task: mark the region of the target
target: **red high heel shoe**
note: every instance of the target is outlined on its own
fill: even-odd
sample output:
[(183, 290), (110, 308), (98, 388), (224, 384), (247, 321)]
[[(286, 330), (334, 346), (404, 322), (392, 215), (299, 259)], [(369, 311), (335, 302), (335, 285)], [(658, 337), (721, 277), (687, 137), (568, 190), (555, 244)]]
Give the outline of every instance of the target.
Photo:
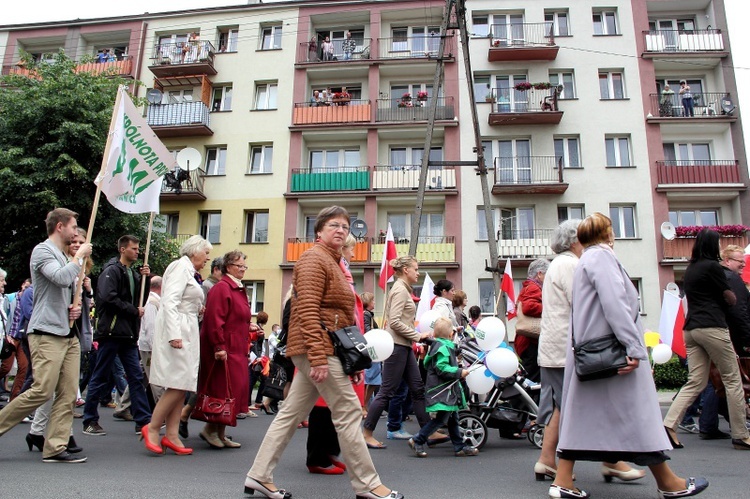
[(142, 429), (140, 439), (144, 441), (145, 446), (147, 450), (153, 453), (158, 454), (165, 454), (166, 450), (159, 446), (150, 442), (148, 432), (148, 425), (145, 425)]
[(193, 453), (193, 449), (185, 447), (180, 447), (168, 440), (166, 436), (161, 439), (161, 445), (165, 448), (172, 450), (175, 454), (180, 455), (189, 455)]

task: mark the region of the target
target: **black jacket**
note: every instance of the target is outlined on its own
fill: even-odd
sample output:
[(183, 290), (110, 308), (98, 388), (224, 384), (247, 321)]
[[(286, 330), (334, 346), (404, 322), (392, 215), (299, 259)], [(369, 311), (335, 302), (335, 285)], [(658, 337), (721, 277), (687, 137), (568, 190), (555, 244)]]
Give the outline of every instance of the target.
[(744, 348), (750, 347), (750, 293), (747, 289), (740, 275), (729, 269), (725, 269), (724, 271), (731, 290), (735, 293), (737, 300), (735, 306), (727, 307), (726, 314), (726, 318), (731, 340), (736, 353), (741, 356), (745, 356), (749, 353)]
[[(120, 263), (118, 258), (112, 258), (104, 267), (102, 272), (97, 281), (96, 298), (96, 329), (94, 335), (94, 341), (116, 340), (120, 341), (137, 342), (140, 325), (140, 321), (137, 302), (140, 292), (141, 275), (133, 268), (134, 282), (134, 297), (131, 293), (125, 266)], [(150, 278), (147, 278), (146, 287), (149, 287)], [(149, 294), (144, 293), (144, 301)]]
[(376, 321), (375, 321), (373, 312), (369, 310), (364, 310), (364, 325), (365, 331), (363, 332), (368, 332), (373, 329), (378, 329), (379, 327)]

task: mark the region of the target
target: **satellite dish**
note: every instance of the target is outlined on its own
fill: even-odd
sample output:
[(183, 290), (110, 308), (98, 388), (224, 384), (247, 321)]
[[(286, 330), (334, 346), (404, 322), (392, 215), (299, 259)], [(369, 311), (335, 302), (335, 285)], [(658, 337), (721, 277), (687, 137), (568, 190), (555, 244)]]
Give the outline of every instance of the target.
[(181, 168), (190, 171), (198, 169), (201, 165), (202, 157), (200, 152), (194, 148), (188, 148), (183, 149), (179, 151), (176, 158), (178, 163)]
[(155, 88), (147, 91), (146, 97), (148, 102), (153, 105), (161, 103), (163, 95), (161, 91)]
[(661, 226), (661, 233), (665, 240), (673, 240), (676, 236), (676, 230), (674, 225), (669, 222), (664, 222)]
[(679, 295), (679, 287), (676, 283), (672, 282), (671, 282), (666, 285), (666, 291), (674, 293)]
[(356, 238), (360, 239), (366, 236), (368, 229), (366, 223), (362, 220), (358, 219), (353, 221), (351, 225), (351, 229), (350, 233)]

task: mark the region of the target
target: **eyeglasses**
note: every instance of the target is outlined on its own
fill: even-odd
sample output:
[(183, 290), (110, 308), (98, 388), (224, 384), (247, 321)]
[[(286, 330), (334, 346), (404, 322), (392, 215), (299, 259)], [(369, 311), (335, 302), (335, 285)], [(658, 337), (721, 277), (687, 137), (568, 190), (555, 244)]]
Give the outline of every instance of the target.
[(244, 265), (233, 264), (229, 264), (230, 266), (234, 266), (242, 270), (247, 270), (248, 268), (248, 266)]
[(729, 260), (733, 261), (741, 265), (745, 265), (745, 261), (741, 259), (729, 258)]
[(328, 227), (336, 231), (343, 228), (344, 232), (349, 233), (350, 231), (350, 226), (337, 223), (330, 223), (325, 225)]

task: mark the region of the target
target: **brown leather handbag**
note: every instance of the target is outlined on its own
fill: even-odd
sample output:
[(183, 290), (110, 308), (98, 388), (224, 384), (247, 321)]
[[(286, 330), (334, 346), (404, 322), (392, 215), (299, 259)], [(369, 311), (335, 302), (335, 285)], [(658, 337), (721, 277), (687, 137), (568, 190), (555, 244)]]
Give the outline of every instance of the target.
[(525, 315), (522, 310), (522, 302), (519, 301), (516, 306), (517, 321), (515, 326), (516, 334), (522, 336), (532, 339), (539, 339), (541, 328), (541, 317), (534, 317)]

